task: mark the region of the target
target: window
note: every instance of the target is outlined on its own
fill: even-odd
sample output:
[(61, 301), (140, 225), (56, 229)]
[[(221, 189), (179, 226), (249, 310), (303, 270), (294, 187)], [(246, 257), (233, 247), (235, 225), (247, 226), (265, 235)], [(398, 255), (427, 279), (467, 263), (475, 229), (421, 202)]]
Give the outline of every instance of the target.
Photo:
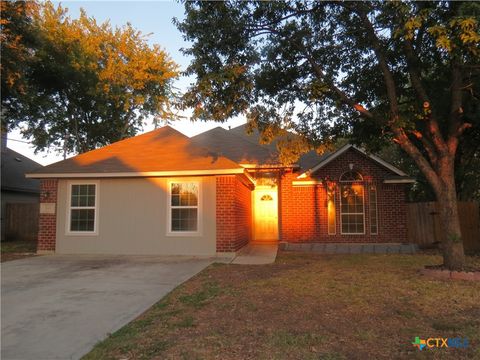
[(97, 223), (96, 215), (97, 217), (98, 196), (97, 183), (90, 182), (86, 183), (70, 183), (69, 188), (69, 200), (68, 223), (67, 233), (78, 233), (89, 234), (96, 233)]
[(377, 195), (376, 186), (374, 185), (370, 185), (369, 188), (369, 194), (370, 222), (370, 233), (374, 235), (378, 234), (378, 226), (377, 205)]
[(335, 235), (336, 233), (336, 216), (335, 195), (335, 189), (333, 185), (327, 185), (327, 211), (328, 231), (328, 235)]
[(171, 182), (170, 185), (169, 217), (170, 229), (169, 233), (195, 233), (199, 231), (199, 182)]
[(364, 200), (364, 184), (358, 183), (364, 179), (358, 172), (352, 171), (348, 171), (340, 177), (341, 187), (340, 185), (341, 211), (341, 234), (365, 234)]
[(363, 178), (361, 174), (356, 171), (346, 171), (340, 178), (340, 182), (348, 182), (363, 181)]

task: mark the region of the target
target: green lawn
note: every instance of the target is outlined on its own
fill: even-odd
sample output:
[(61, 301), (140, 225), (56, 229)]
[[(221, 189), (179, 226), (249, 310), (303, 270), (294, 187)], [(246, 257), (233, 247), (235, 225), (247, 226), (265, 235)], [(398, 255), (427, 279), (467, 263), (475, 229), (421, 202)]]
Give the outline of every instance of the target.
[[(480, 359), (480, 283), (426, 279), (416, 272), (425, 265), (441, 263), (440, 257), (427, 255), (335, 255), (297, 254), (281, 252), (275, 264), (262, 266), (223, 265), (214, 264), (181, 286), (138, 318), (97, 345), (84, 359), (370, 359)], [(421, 338), (436, 337), (467, 337), (470, 343), (466, 351), (453, 348), (417, 351), (411, 344), (417, 335)], [(469, 258), (470, 263), (480, 266), (480, 258)]]

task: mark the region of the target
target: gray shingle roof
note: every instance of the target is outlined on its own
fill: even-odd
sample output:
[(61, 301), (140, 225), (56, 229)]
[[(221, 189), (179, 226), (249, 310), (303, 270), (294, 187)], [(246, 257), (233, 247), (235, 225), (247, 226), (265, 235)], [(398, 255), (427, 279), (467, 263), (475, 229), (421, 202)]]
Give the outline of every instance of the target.
[(42, 165), (26, 157), (11, 149), (7, 148), (1, 152), (1, 190), (15, 191), (39, 193), (39, 181), (37, 180), (25, 178), (25, 174), (37, 169), (42, 168)]
[(194, 144), (207, 148), (240, 164), (254, 164), (258, 165), (267, 164), (277, 164), (277, 159), (276, 152), (272, 152), (268, 147), (257, 144), (241, 136), (235, 134), (220, 127), (215, 128), (197, 135), (191, 138)]
[[(251, 134), (247, 134), (246, 128), (246, 124), (244, 124), (231, 129), (228, 132), (236, 135), (248, 141), (253, 144), (257, 145), (263, 148), (268, 149), (273, 155), (278, 163), (278, 155), (277, 144), (280, 139), (275, 139), (271, 142), (267, 144), (260, 144), (261, 138), (258, 130), (254, 129)], [(330, 155), (332, 153), (326, 153), (319, 155), (316, 151), (312, 150), (302, 155), (297, 162), (301, 169), (305, 171), (316, 165)], [(293, 133), (292, 136), (296, 136)]]
[(34, 175), (49, 174), (76, 174), (103, 173), (107, 174), (114, 173), (140, 173), (170, 171), (187, 171), (208, 170), (217, 171), (229, 169), (242, 169), (238, 164), (227, 158), (219, 155), (209, 149), (198, 146), (191, 141), (191, 139), (169, 126), (164, 127), (99, 148), (47, 166), (30, 173)]

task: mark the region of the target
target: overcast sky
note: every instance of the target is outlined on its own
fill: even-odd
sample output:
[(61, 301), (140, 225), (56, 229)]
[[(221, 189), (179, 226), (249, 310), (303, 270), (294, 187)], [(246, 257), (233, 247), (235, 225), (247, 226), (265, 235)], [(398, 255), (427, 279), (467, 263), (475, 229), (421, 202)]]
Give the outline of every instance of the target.
[[(175, 1), (124, 1), (112, 0), (110, 1), (61, 1), (62, 6), (68, 8), (70, 16), (74, 18), (78, 17), (81, 8), (85, 9), (88, 15), (93, 17), (99, 22), (109, 21), (114, 26), (121, 26), (129, 22), (144, 34), (151, 34), (149, 38), (150, 43), (161, 45), (170, 55), (183, 71), (191, 60), (181, 53), (180, 48), (189, 46), (183, 40), (181, 34), (172, 23), (173, 18), (183, 19), (184, 15), (183, 5)], [(35, 155), (31, 146), (27, 143), (13, 140), (27, 141), (21, 137), (19, 130), (9, 133), (8, 147), (44, 165), (64, 159), (61, 155), (51, 152), (43, 152)], [(172, 126), (186, 135), (192, 136), (217, 126), (232, 127), (245, 122), (243, 118), (222, 124), (211, 122), (200, 122), (192, 123), (188, 119), (175, 122)], [(186, 89), (192, 79), (181, 78), (174, 85), (182, 91)], [(154, 127), (148, 126), (144, 131), (150, 131)], [(184, 115), (188, 117), (188, 112)]]

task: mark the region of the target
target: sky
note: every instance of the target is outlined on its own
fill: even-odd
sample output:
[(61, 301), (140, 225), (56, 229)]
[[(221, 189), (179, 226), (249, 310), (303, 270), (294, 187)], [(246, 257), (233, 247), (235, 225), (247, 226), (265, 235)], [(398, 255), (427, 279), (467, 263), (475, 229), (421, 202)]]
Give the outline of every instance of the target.
[[(63, 7), (68, 8), (69, 15), (73, 18), (79, 17), (81, 7), (85, 10), (88, 16), (94, 17), (99, 22), (109, 21), (114, 26), (122, 26), (128, 22), (144, 34), (152, 34), (147, 38), (151, 44), (158, 44), (168, 52), (173, 60), (184, 70), (188, 65), (191, 59), (182, 54), (180, 50), (183, 47), (188, 47), (188, 43), (183, 40), (182, 35), (172, 23), (174, 16), (180, 20), (184, 18), (184, 6), (176, 1), (125, 1), (111, 0), (109, 1), (67, 1), (55, 2), (56, 4), (60, 3)], [(63, 155), (57, 154), (52, 151), (40, 152), (35, 154), (32, 146), (27, 143), (28, 139), (23, 138), (19, 130), (8, 133), (8, 147), (44, 165), (63, 160)], [(175, 121), (171, 126), (188, 136), (192, 136), (218, 126), (227, 127), (234, 127), (245, 122), (245, 118), (237, 118), (222, 124), (214, 122), (190, 122), (188, 112), (181, 114), (188, 119)], [(193, 79), (182, 77), (173, 85), (184, 92)], [(153, 126), (146, 126), (145, 131), (153, 130)]]

